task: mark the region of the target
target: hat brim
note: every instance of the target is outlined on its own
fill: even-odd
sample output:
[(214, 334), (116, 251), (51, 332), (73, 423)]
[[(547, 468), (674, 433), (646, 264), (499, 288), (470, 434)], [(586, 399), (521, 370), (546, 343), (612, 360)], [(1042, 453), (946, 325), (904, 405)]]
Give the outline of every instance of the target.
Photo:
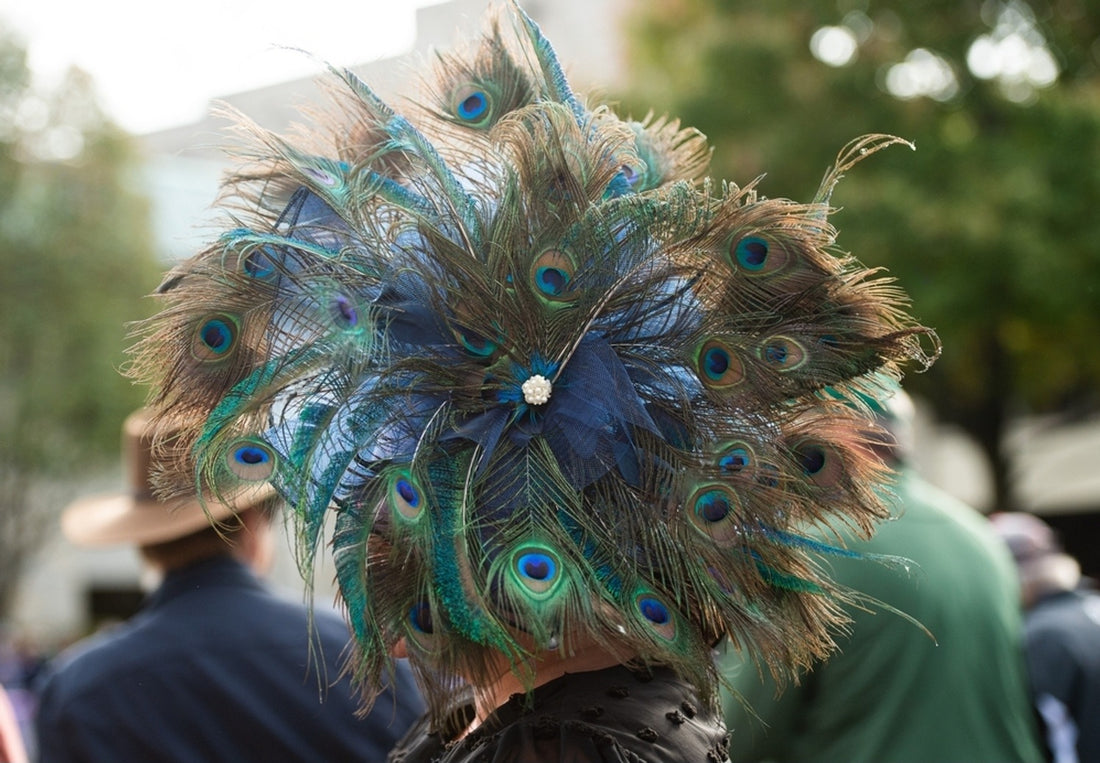
[(61, 518), (62, 532), (69, 541), (77, 545), (94, 546), (123, 544), (148, 545), (180, 538), (228, 518), (273, 497), (276, 491), (269, 483), (262, 483), (246, 487), (221, 501), (208, 500), (204, 505), (195, 498), (164, 502), (137, 499), (128, 493), (96, 496), (76, 500), (65, 509)]

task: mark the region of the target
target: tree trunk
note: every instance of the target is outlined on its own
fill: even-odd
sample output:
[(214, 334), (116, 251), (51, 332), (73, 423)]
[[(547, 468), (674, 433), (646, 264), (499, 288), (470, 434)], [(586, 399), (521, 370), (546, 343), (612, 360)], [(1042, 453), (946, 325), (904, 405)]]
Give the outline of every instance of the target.
[(968, 428), (987, 458), (992, 474), (993, 499), (991, 507), (993, 511), (1018, 511), (1017, 499), (1012, 478), (1011, 455), (1005, 447), (1005, 436), (1008, 423), (1008, 412), (1011, 408), (1015, 387), (1008, 355), (996, 334), (994, 325), (985, 345), (986, 355), (984, 359), (986, 371), (985, 386), (986, 394), (981, 396), (976, 407), (970, 412)]

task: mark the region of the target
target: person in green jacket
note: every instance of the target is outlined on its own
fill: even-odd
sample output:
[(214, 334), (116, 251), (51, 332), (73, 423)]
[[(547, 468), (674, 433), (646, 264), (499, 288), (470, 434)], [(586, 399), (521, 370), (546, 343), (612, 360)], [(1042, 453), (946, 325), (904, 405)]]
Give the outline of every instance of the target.
[(830, 563), (836, 581), (886, 606), (847, 607), (852, 620), (849, 634), (838, 638), (838, 652), (782, 692), (757, 665), (726, 647), (723, 668), (735, 693), (723, 693), (723, 710), (731, 735), (732, 761), (909, 761), (920, 762), (1043, 761), (1035, 722), (1028, 700), (1016, 573), (1007, 551), (981, 514), (926, 482), (914, 472), (911, 463), (913, 402), (900, 389), (879, 416), (893, 441), (882, 445), (882, 456), (897, 472), (892, 520), (881, 524), (871, 541), (845, 537), (846, 546), (862, 553), (903, 557), (913, 564), (888, 565), (868, 558), (839, 558)]

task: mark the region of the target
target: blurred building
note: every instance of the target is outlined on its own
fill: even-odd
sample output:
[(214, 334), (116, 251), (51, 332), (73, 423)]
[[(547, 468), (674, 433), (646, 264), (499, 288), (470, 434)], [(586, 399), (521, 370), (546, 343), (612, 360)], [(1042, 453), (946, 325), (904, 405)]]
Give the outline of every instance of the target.
[[(1011, 455), (1014, 469), (1013, 479), (1020, 510), (1038, 514), (1057, 530), (1068, 552), (1080, 561), (1085, 575), (1100, 580), (1100, 472), (1095, 465), (1096, 456), (1100, 453), (1100, 418), (1071, 421), (1063, 417), (1031, 417), (1017, 420), (1011, 427), (1004, 446)], [(960, 428), (936, 422), (929, 408), (918, 405), (916, 465), (931, 482), (985, 512), (993, 510), (993, 493), (990, 469), (981, 450)]]
[[(170, 260), (193, 254), (205, 240), (203, 227), (211, 221), (210, 209), (221, 173), (229, 166), (225, 152), (228, 120), (212, 114), (199, 122), (141, 136), (149, 158), (147, 188), (153, 202), (154, 222), (160, 248)], [(624, 69), (617, 21), (627, 0), (522, 0), (522, 5), (553, 42), (572, 84), (580, 91), (607, 91), (623, 81)], [(488, 0), (454, 0), (417, 9), (417, 35), (413, 49), (404, 55), (365, 63), (353, 70), (387, 101), (415, 95), (416, 84), (409, 73), (435, 49), (448, 49), (457, 38), (482, 29)], [(234, 109), (264, 127), (281, 133), (301, 117), (301, 109), (331, 106), (332, 102), (317, 83), (327, 75), (319, 71), (317, 76), (223, 96), (217, 103)]]

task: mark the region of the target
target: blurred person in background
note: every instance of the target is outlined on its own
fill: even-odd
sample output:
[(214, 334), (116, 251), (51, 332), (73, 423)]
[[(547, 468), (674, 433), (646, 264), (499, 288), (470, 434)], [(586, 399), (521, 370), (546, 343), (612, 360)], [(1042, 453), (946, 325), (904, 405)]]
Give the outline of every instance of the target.
[(62, 518), (63, 534), (76, 545), (134, 544), (162, 581), (138, 614), (121, 627), (78, 644), (55, 660), (43, 687), (35, 726), (42, 763), (82, 761), (379, 761), (423, 708), (407, 666), (399, 665), (389, 688), (367, 717), (358, 717), (359, 699), (339, 663), (350, 635), (338, 615), (277, 597), (259, 580), (269, 569), (274, 547), (273, 523), (280, 506), (271, 489), (263, 486), (221, 501), (191, 499), (167, 504), (154, 499), (150, 479), (156, 470), (147, 415), (140, 410), (125, 421), (123, 441), (132, 494), (82, 499), (68, 508)]
[(1092, 587), (1084, 585), (1079, 562), (1065, 552), (1051, 527), (1035, 516), (1024, 513), (1007, 512), (991, 515), (993, 526), (1006, 543), (1016, 563), (1021, 586), (1021, 601), (1024, 608), (1027, 657), (1032, 698), (1043, 725), (1051, 760), (1057, 763), (1074, 763), (1078, 761), (1100, 761), (1100, 595)]
[(23, 740), (21, 731), (12, 705), (4, 688), (0, 685), (0, 763), (27, 763), (28, 757)]
[(27, 753), (29, 757), (34, 757), (32, 720), (35, 712), (36, 700), (34, 690), (35, 682), (45, 662), (44, 657), (32, 638), (16, 629), (9, 630), (0, 624), (0, 685), (6, 694), (5, 698), (24, 743), (28, 746)]
[(872, 405), (887, 436), (875, 438), (875, 450), (897, 472), (891, 520), (880, 525), (870, 541), (844, 536), (847, 547), (861, 554), (899, 557), (913, 562), (909, 568), (886, 566), (868, 558), (837, 558), (829, 566), (837, 581), (885, 606), (870, 604), (867, 609), (847, 608), (852, 620), (848, 634), (838, 639), (838, 652), (782, 692), (753, 665), (731, 651), (724, 658), (726, 675), (739, 696), (723, 694), (724, 713), (731, 732), (731, 759), (741, 761), (1035, 761), (1043, 758), (1027, 694), (1017, 587), (1010, 558), (982, 515), (921, 479), (912, 467), (914, 406), (908, 395), (899, 389), (883, 406)]

